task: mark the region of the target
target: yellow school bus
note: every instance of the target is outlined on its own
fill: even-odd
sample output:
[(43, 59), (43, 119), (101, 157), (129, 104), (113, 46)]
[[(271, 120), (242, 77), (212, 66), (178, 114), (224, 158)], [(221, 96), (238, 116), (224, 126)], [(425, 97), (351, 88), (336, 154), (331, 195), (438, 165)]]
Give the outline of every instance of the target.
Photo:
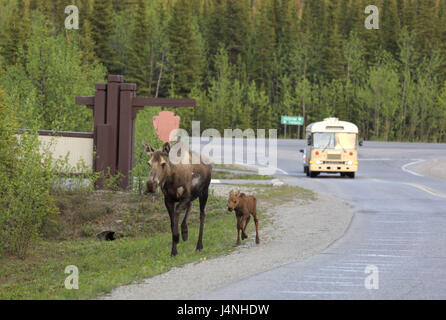
[(305, 154), (304, 159), (304, 172), (310, 177), (316, 177), (321, 173), (331, 173), (329, 174), (339, 173), (344, 177), (354, 178), (358, 168), (358, 128), (355, 124), (345, 121), (341, 121), (337, 118), (327, 118), (322, 121), (313, 123), (306, 127), (306, 149), (300, 151)]

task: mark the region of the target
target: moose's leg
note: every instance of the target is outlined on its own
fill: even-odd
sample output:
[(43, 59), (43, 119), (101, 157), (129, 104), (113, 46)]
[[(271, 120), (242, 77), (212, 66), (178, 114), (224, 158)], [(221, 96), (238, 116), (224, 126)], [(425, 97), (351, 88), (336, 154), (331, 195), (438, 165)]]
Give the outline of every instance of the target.
[(252, 216), (253, 214), (256, 230), (256, 244), (259, 244), (260, 242), (258, 230), (258, 222), (256, 206), (256, 200), (254, 197), (254, 205), (252, 211)]
[(254, 198), (254, 205), (253, 205), (251, 213), (254, 218), (254, 222), (256, 225), (256, 243), (258, 244), (260, 243), (259, 232), (259, 219), (257, 217), (257, 200), (258, 199)]
[(246, 215), (248, 216), (244, 216), (243, 218), (245, 222), (242, 229), (242, 239), (247, 239), (248, 237), (247, 233), (246, 232), (246, 228), (250, 220), (250, 215)]
[(259, 244), (260, 242), (258, 228), (258, 219), (256, 213), (255, 211), (253, 215), (256, 229), (256, 244)]
[(191, 203), (190, 201), (186, 209), (186, 212), (181, 225), (181, 232), (183, 241), (187, 241), (188, 239), (188, 233), (187, 220), (189, 213), (191, 209)]
[(203, 248), (202, 239), (206, 213), (205, 215), (205, 207), (207, 202), (208, 196), (208, 190), (207, 188), (199, 198), (200, 210), (200, 225), (199, 236), (196, 248), (197, 251), (201, 251)]
[(174, 220), (175, 214), (175, 203), (173, 202), (171, 202), (165, 199), (165, 205), (168, 211), (170, 218), (171, 223), (172, 243), (172, 247), (171, 256), (176, 256), (177, 254), (177, 250), (176, 245), (178, 241), (176, 243), (175, 240), (174, 232), (175, 222), (175, 218)]
[(179, 243), (179, 230), (178, 226), (179, 222), (179, 216), (182, 211), (190, 206), (190, 201), (186, 200), (181, 200), (177, 205), (175, 209), (173, 223), (173, 229), (172, 233), (173, 237), (173, 241), (175, 244), (175, 250), (176, 248), (176, 244)]
[(242, 217), (241, 215), (240, 221), (241, 237), (242, 240), (246, 239), (245, 238), (245, 234), (243, 230), (244, 228), (244, 224), (247, 222), (245, 221), (246, 219), (244, 215)]
[(237, 239), (236, 244), (237, 246), (240, 245), (241, 241), (240, 243), (240, 236), (241, 224), (240, 226), (241, 222), (241, 218), (240, 216), (236, 216), (237, 222)]

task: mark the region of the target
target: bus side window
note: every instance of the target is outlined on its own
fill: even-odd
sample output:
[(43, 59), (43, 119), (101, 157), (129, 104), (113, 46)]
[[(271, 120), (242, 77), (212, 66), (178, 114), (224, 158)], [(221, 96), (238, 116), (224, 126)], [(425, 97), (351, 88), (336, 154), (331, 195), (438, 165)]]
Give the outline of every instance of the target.
[(307, 138), (307, 145), (310, 146), (312, 145), (312, 136), (310, 133)]

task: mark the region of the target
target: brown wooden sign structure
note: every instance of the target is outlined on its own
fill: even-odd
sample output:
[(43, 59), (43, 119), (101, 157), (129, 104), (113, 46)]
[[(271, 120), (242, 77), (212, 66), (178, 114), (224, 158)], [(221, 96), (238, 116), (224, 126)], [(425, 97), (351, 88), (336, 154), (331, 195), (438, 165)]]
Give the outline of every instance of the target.
[(145, 107), (196, 107), (196, 100), (192, 99), (158, 98), (152, 98), (136, 97), (136, 92), (137, 86), (133, 83), (124, 83), (124, 77), (121, 75), (109, 75), (107, 84), (98, 83), (95, 87), (96, 92), (94, 97), (76, 97), (76, 104), (85, 105), (89, 108), (93, 109), (94, 119), (94, 144), (96, 155), (93, 166), (96, 172), (109, 171), (113, 175), (120, 173), (124, 176), (120, 182), (120, 188), (125, 189), (129, 186), (129, 174), (133, 167), (133, 154), (135, 121), (137, 112)]

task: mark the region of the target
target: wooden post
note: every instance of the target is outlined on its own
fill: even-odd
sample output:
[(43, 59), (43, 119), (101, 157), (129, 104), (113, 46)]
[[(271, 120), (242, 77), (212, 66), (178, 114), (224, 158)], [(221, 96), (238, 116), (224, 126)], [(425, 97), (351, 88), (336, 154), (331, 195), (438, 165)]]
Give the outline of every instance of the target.
[(117, 156), (118, 146), (119, 116), (119, 103), (120, 85), (123, 81), (123, 76), (117, 75), (108, 75), (107, 96), (106, 123), (111, 126), (110, 139), (106, 142), (109, 146), (110, 151), (109, 155), (110, 155), (109, 161), (110, 173), (115, 176), (116, 172), (118, 158)]
[[(76, 97), (76, 104), (85, 105), (93, 110), (94, 114), (94, 146), (96, 153), (96, 157), (94, 161), (94, 170), (97, 172), (104, 171), (106, 174), (109, 168), (112, 175), (119, 173), (123, 175), (119, 185), (121, 189), (127, 189), (131, 182), (129, 178), (129, 174), (133, 168), (133, 159), (135, 120), (137, 111), (147, 106), (176, 107), (196, 107), (196, 100), (192, 99), (179, 99), (169, 98), (167, 99), (136, 97), (136, 84), (127, 83), (123, 83), (124, 79), (122, 75), (108, 75), (108, 84), (96, 84), (96, 92), (94, 97)], [(103, 184), (103, 180), (98, 180), (97, 185), (100, 188)]]
[(129, 185), (129, 174), (132, 168), (132, 154), (133, 148), (132, 144), (133, 140), (133, 123), (132, 100), (136, 92), (136, 84), (120, 84), (120, 105), (119, 120), (118, 163), (118, 171), (124, 176), (120, 182), (120, 187), (125, 190)]
[[(106, 120), (105, 116), (106, 112), (106, 91), (107, 87), (106, 84), (96, 84), (95, 88), (96, 88), (94, 99), (93, 115), (94, 117), (94, 137), (93, 142), (94, 146), (94, 150), (96, 154), (94, 158), (94, 164), (93, 164), (95, 172), (100, 172), (106, 169), (109, 164), (107, 159), (108, 153), (106, 147), (102, 145), (102, 141), (106, 141), (110, 128), (103, 128)], [(99, 178), (96, 182), (96, 187), (102, 187), (104, 182), (102, 178)]]

